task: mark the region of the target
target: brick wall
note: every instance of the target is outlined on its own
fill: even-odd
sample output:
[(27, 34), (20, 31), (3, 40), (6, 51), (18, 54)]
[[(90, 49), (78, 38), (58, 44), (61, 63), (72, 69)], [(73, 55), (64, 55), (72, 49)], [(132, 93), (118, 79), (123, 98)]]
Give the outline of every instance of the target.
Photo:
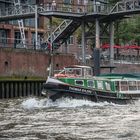
[[(114, 63), (114, 66), (117, 67), (113, 69), (113, 73), (140, 73), (140, 64), (132, 64), (118, 63)], [(108, 69), (101, 69), (101, 73), (108, 73), (111, 71)], [(109, 66), (109, 62), (108, 64), (106, 63), (107, 66)]]
[[(50, 55), (45, 53), (46, 52), (32, 51), (19, 49), (5, 48), (0, 48), (0, 76), (10, 76), (14, 75), (21, 76), (40, 76), (42, 77), (47, 76), (47, 69), (49, 66)], [(61, 69), (65, 66), (74, 64), (78, 64), (78, 62), (73, 55), (69, 54), (63, 55), (65, 54), (55, 54), (53, 58), (54, 65), (54, 69)]]

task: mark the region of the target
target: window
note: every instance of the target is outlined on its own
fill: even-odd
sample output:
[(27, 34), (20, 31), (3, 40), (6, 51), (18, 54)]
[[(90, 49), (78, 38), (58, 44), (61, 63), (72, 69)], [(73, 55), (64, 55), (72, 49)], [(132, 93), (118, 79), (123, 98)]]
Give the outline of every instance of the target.
[(68, 44), (71, 45), (75, 44), (74, 43), (74, 37), (72, 36), (70, 36), (68, 40)]
[(116, 91), (119, 91), (119, 81), (115, 81), (115, 87)]
[(79, 43), (78, 48), (82, 48), (82, 45), (80, 44)]
[(78, 0), (77, 4), (78, 3), (79, 4), (83, 4), (83, 0)]
[(64, 0), (63, 10), (66, 11), (72, 12), (72, 0)]
[(137, 81), (138, 89), (139, 91), (140, 89), (140, 81)]
[(111, 90), (110, 82), (109, 81), (105, 81), (105, 89), (107, 90)]
[(99, 89), (103, 89), (103, 85), (102, 81), (97, 81), (97, 88)]
[(27, 0), (23, 0), (21, 1), (23, 4), (27, 4), (28, 3)]
[(91, 77), (93, 75), (92, 70), (93, 69), (86, 69), (85, 74), (87, 76)]
[(121, 81), (121, 91), (128, 91), (128, 82), (126, 81)]
[[(0, 43), (4, 44), (7, 43), (7, 34), (6, 30), (0, 30)], [(3, 45), (4, 47), (6, 46), (4, 45)]]
[(31, 18), (29, 19), (24, 19), (24, 25), (26, 26), (35, 27), (35, 20)]
[(90, 80), (88, 80), (87, 83), (88, 87), (92, 87), (95, 88), (95, 86), (94, 81)]
[(133, 90), (131, 91), (136, 90), (137, 90), (137, 85), (136, 81), (128, 81), (129, 89), (129, 90)]
[(88, 0), (84, 0), (84, 4), (88, 4)]
[(77, 85), (84, 86), (84, 81), (82, 80), (75, 80), (75, 84)]
[(71, 4), (72, 2), (72, 0), (64, 0), (64, 4)]
[(15, 32), (15, 44), (20, 44), (21, 42), (21, 36), (20, 32)]
[(31, 40), (32, 44), (35, 44), (35, 33), (32, 33), (32, 37)]

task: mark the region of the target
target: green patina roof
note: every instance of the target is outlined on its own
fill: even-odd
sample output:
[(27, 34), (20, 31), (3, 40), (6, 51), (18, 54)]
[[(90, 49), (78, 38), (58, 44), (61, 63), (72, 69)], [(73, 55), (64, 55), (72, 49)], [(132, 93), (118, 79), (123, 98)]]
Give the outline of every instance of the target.
[(124, 72), (124, 74), (114, 73), (111, 73), (107, 74), (102, 74), (99, 76), (97, 77), (102, 77), (110, 79), (117, 79), (130, 78), (140, 79), (140, 73), (128, 74), (130, 73), (125, 74)]

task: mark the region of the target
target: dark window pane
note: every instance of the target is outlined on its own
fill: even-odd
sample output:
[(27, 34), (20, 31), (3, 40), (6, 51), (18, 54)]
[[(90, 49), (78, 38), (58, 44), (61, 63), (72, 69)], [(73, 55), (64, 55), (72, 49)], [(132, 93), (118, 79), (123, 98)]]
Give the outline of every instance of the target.
[(75, 83), (76, 81), (76, 85), (83, 85), (83, 81), (81, 80), (76, 80)]

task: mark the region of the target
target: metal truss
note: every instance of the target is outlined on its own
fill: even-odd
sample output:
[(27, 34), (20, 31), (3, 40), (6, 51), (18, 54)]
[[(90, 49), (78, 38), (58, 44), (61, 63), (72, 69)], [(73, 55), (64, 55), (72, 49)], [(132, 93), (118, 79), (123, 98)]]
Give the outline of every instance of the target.
[[(129, 14), (129, 12), (136, 12), (136, 11), (140, 13), (140, 0), (127, 0), (123, 1), (117, 2), (115, 6), (109, 10), (109, 8), (107, 4), (100, 4), (84, 5), (71, 5), (57, 4), (57, 6), (56, 8), (50, 7), (50, 6), (46, 4), (47, 5), (38, 6), (37, 9), (38, 14), (49, 12), (63, 12), (63, 14), (71, 13), (74, 14), (79, 14), (83, 15), (91, 13), (94, 14), (103, 14), (107, 13), (107, 15), (111, 14), (120, 13), (124, 13)], [(35, 5), (29, 5), (25, 4), (27, 5), (19, 5), (18, 9), (21, 11), (17, 12), (17, 6), (13, 6), (3, 9), (1, 7), (0, 12), (0, 20), (3, 17), (9, 17), (10, 19), (10, 16), (16, 16), (20, 18), (20, 16), (35, 14), (36, 10)]]
[[(24, 26), (23, 19), (19, 19), (18, 22), (19, 27), (21, 35), (22, 43), (24, 48), (26, 48), (26, 40), (25, 35)], [(20, 0), (14, 0), (14, 4), (16, 7), (16, 13), (18, 13), (23, 14), (21, 9), (20, 8)]]
[(133, 12), (135, 15), (135, 12), (139, 12), (140, 14), (140, 0), (124, 0), (126, 1), (122, 0), (124, 1), (117, 2), (115, 6), (111, 9), (110, 14), (124, 13), (128, 12), (126, 13), (128, 14)]
[[(57, 42), (61, 40), (62, 44), (64, 42), (63, 40), (69, 36), (79, 27), (81, 23), (76, 22), (75, 19), (74, 15), (81, 15), (80, 19), (82, 19), (82, 15), (83, 17), (83, 21), (86, 16), (87, 16), (92, 18), (93, 15), (98, 15), (94, 17), (93, 18), (95, 18), (93, 19), (102, 17), (102, 16), (110, 20), (110, 15), (114, 16), (115, 19), (119, 18), (121, 18), (116, 16), (121, 14), (123, 19), (124, 15), (136, 14), (140, 14), (140, 0), (123, 0), (121, 1), (116, 3), (116, 4), (110, 11), (108, 5), (106, 4), (103, 5), (98, 3), (99, 4), (85, 5), (71, 5), (57, 4), (56, 8), (51, 6), (46, 4), (46, 5), (37, 6), (36, 8), (36, 5), (18, 5), (18, 10), (16, 5), (5, 9), (0, 9), (0, 21), (4, 20), (4, 18), (7, 18), (7, 20), (16, 19), (22, 19), (31, 17), (35, 17), (35, 13), (43, 15), (44, 12), (45, 13), (47, 13), (47, 16), (52, 16), (57, 13), (62, 15), (61, 18), (63, 18), (67, 17), (67, 20), (64, 20), (48, 38), (46, 41), (47, 42), (51, 40), (52, 40), (52, 44), (53, 42)], [(108, 30), (108, 25), (107, 23), (102, 25), (102, 34), (108, 34), (107, 28)], [(19, 26), (23, 27), (22, 24)], [(44, 15), (45, 17), (46, 15), (44, 13)], [(94, 27), (92, 26), (91, 26), (92, 28)]]

